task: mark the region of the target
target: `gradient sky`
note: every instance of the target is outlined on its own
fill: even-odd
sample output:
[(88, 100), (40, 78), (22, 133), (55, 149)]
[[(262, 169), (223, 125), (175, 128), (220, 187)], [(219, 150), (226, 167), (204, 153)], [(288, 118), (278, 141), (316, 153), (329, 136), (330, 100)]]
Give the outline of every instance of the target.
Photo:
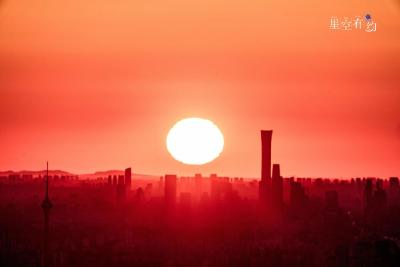
[[(361, 176), (400, 176), (400, 2), (395, 0), (333, 1), (305, 0), (296, 2), (284, 0), (265, 1), (203, 0), (124, 1), (82, 0), (59, 1), (3, 0), (0, 4), (0, 170), (43, 169), (48, 158), (52, 168), (81, 173), (132, 166), (136, 173), (158, 174), (171, 173), (185, 174), (217, 172), (222, 175), (260, 177), (260, 129), (273, 129), (272, 161), (280, 164), (284, 176), (340, 177)], [(169, 128), (178, 120), (190, 116), (203, 117), (214, 121), (225, 134), (225, 150), (217, 160), (204, 166), (186, 166), (172, 159), (166, 150), (165, 139)], [(354, 30), (347, 32), (329, 30), (329, 18), (333, 16), (352, 18), (370, 13), (378, 25), (375, 33)]]

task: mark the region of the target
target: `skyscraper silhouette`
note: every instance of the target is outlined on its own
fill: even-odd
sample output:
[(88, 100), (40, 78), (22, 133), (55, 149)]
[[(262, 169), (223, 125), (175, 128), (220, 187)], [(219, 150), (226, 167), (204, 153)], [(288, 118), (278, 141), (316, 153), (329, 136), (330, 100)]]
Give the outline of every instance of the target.
[(126, 168), (125, 171), (125, 186), (129, 189), (131, 186), (131, 178), (132, 180), (131, 176), (132, 176), (131, 168)]
[(280, 165), (278, 164), (273, 164), (272, 175), (272, 184), (271, 188), (272, 192), (271, 191), (272, 202), (271, 204), (277, 209), (281, 209), (283, 205), (283, 179), (281, 175), (280, 174)]
[(262, 164), (261, 179), (263, 180), (270, 179), (271, 177), (271, 150), (272, 134), (272, 130), (261, 130), (262, 151)]
[(177, 176), (175, 175), (167, 175), (169, 174), (165, 175), (165, 185), (164, 189), (165, 195), (165, 199), (166, 203), (170, 205), (176, 203), (177, 184)]
[(259, 183), (259, 198), (263, 201), (269, 202), (270, 198), (270, 193), (269, 195), (271, 184), (271, 148), (272, 134), (272, 130), (261, 130), (262, 153), (261, 176), (261, 180)]
[(46, 267), (50, 266), (50, 260), (48, 248), (49, 230), (49, 219), (50, 211), (53, 205), (52, 204), (49, 197), (49, 182), (48, 165), (48, 161), (47, 163), (47, 167), (45, 181), (45, 196), (41, 206), (44, 216), (44, 228), (43, 245), (43, 249), (42, 266)]

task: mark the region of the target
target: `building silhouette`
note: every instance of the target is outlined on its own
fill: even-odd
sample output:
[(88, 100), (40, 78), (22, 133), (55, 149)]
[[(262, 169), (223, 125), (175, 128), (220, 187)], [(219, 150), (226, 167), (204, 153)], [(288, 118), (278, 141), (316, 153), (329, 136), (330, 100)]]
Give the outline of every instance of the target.
[(268, 203), (271, 198), (270, 198), (271, 176), (271, 150), (272, 134), (272, 130), (261, 130), (262, 153), (261, 174), (261, 180), (259, 183), (259, 197), (263, 202), (267, 202)]
[(283, 179), (281, 175), (280, 174), (280, 165), (278, 164), (273, 164), (272, 175), (271, 197), (273, 207), (278, 210), (282, 209), (283, 205)]
[(131, 186), (132, 179), (132, 175), (131, 168), (126, 168), (125, 171), (125, 186), (129, 189)]
[(165, 202), (168, 204), (174, 204), (176, 203), (177, 185), (177, 177), (176, 175), (172, 175), (169, 174), (165, 175), (165, 183), (164, 190)]
[(272, 130), (261, 130), (262, 151), (262, 164), (261, 179), (263, 180), (270, 179), (271, 177), (271, 150), (272, 134)]
[(48, 163), (47, 161), (47, 166), (45, 180), (45, 196), (43, 201), (42, 202), (41, 207), (43, 211), (44, 217), (44, 224), (43, 245), (43, 251), (42, 258), (41, 262), (43, 267), (46, 267), (51, 266), (51, 262), (48, 243), (49, 243), (49, 227), (50, 211), (53, 205), (49, 197), (49, 180), (48, 167)]

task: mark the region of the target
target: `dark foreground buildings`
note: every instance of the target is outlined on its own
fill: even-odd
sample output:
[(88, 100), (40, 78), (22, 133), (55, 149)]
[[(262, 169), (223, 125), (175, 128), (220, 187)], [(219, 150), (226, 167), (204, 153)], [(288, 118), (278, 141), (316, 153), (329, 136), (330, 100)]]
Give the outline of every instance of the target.
[[(142, 177), (132, 174), (131, 169), (106, 173), (89, 179), (84, 177), (72, 177), (48, 170), (39, 174), (14, 173), (0, 174), (0, 267), (45, 267), (73, 267), (176, 266), (216, 266), (221, 267), (230, 266), (340, 266), (347, 267), (400, 266), (399, 240), (400, 210), (400, 190), (397, 176), (386, 179), (371, 177), (344, 180), (321, 178), (282, 177), (279, 163), (271, 165), (271, 143), (272, 131), (262, 131), (262, 179), (246, 179), (242, 177), (225, 177), (215, 174), (207, 175), (197, 174), (192, 177), (179, 177), (175, 175), (167, 175), (160, 177)], [(43, 201), (43, 184), (45, 184), (45, 196)]]
[(43, 209), (44, 219), (44, 226), (43, 241), (41, 263), (42, 266), (45, 267), (51, 266), (51, 255), (49, 251), (49, 231), (50, 215), (50, 211), (53, 205), (52, 204), (49, 197), (49, 182), (48, 165), (48, 161), (46, 165), (45, 186), (45, 194), (44, 199), (41, 205), (42, 211)]

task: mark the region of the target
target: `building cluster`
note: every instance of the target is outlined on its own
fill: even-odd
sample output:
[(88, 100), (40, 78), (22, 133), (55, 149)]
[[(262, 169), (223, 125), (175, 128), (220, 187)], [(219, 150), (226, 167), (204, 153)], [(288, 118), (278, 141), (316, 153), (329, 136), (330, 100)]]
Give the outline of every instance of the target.
[(124, 175), (109, 175), (108, 178), (108, 186), (113, 187), (115, 187), (116, 191), (117, 199), (122, 200), (125, 198), (127, 189), (128, 190), (130, 190), (132, 182), (132, 173), (131, 168), (126, 168), (125, 171)]
[[(42, 266), (46, 267), (87, 266), (297, 266), (400, 266), (400, 236), (398, 232), (400, 221), (400, 192), (399, 179), (395, 177), (384, 179), (370, 177), (345, 180), (334, 179), (282, 177), (280, 164), (272, 163), (271, 156), (272, 131), (261, 131), (262, 154), (261, 179), (251, 179), (224, 177), (214, 173), (206, 177), (199, 173), (191, 177), (180, 177), (174, 174), (168, 174), (150, 179), (140, 179), (133, 175), (131, 168), (101, 175), (94, 179), (79, 179), (75, 176), (61, 175), (50, 175), (48, 171), (36, 175), (12, 173), (0, 176), (0, 266)], [(39, 205), (44, 213), (37, 212)]]

